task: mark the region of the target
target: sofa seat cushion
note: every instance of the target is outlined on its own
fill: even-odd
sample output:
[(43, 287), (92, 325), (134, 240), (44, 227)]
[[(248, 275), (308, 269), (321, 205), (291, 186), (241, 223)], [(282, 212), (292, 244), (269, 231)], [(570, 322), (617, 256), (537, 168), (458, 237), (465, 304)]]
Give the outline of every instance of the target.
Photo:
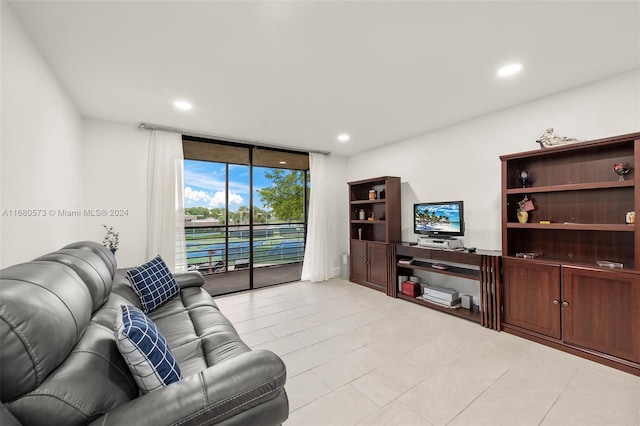
[(173, 355), (165, 338), (153, 322), (140, 310), (132, 306), (122, 305), (116, 315), (115, 324), (115, 332), (117, 345), (132, 373), (142, 393), (147, 393), (175, 382), (182, 378), (180, 368)]
[(170, 348), (182, 370), (184, 377), (198, 372), (207, 367), (218, 364), (239, 354), (250, 351), (249, 347), (241, 340), (236, 330), (229, 320), (223, 315), (211, 297), (201, 288), (188, 287), (181, 290), (179, 296), (172, 299), (149, 315), (166, 339)]
[(160, 256), (156, 256), (155, 258), (144, 264), (136, 268), (128, 269), (127, 275), (135, 292), (139, 297), (142, 306), (142, 310), (146, 313), (150, 313), (176, 295), (180, 289), (164, 261)]

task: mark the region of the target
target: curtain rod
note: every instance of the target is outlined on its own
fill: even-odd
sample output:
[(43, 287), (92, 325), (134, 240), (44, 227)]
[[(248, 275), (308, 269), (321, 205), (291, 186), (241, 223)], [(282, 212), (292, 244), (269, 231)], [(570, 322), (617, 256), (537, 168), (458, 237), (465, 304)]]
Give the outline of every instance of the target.
[(182, 135), (187, 136), (198, 137), (242, 144), (250, 144), (259, 148), (268, 148), (292, 151), (303, 153), (312, 153), (330, 156), (331, 152), (327, 151), (305, 150), (283, 146), (265, 144), (254, 141), (250, 141), (214, 135), (189, 131), (171, 127), (141, 122), (138, 126), (139, 129), (146, 130), (156, 130), (182, 134)]

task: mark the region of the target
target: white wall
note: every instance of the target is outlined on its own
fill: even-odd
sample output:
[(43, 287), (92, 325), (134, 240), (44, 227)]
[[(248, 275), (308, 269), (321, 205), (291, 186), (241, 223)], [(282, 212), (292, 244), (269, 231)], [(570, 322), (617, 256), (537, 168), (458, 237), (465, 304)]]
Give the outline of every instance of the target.
[[(149, 132), (137, 130), (135, 126), (83, 119), (6, 2), (2, 2), (1, 121), (0, 266), (4, 267), (29, 260), (79, 240), (102, 241), (104, 234), (103, 223), (114, 226), (120, 233), (120, 248), (116, 257), (120, 266), (134, 266), (145, 262), (146, 228), (146, 179)], [(127, 211), (124, 216), (93, 217), (89, 212), (117, 210)], [(63, 216), (61, 210), (78, 215)], [(34, 213), (40, 216), (23, 216)]]
[[(1, 85), (2, 89), (1, 106), (1, 149), (0, 248), (0, 266), (4, 267), (16, 263), (29, 260), (77, 240), (79, 236), (77, 217), (65, 217), (58, 215), (58, 210), (73, 210), (80, 207), (81, 179), (82, 120), (77, 110), (24, 30), (5, 1), (0, 4), (1, 22)], [(30, 214), (38, 216), (23, 216)]]
[(100, 212), (100, 216), (86, 216), (82, 218), (82, 239), (101, 241), (105, 231), (101, 224), (112, 226), (119, 232), (120, 245), (116, 256), (119, 267), (131, 267), (139, 265), (147, 261), (145, 252), (147, 236), (147, 163), (150, 132), (137, 129), (134, 125), (130, 125), (87, 119), (84, 123), (82, 186), (82, 208), (96, 212)]
[(494, 250), (501, 250), (501, 170), (500, 155), (540, 148), (534, 141), (548, 128), (553, 127), (557, 135), (589, 140), (640, 131), (640, 70), (622, 75), (462, 123), (357, 155), (348, 158), (348, 181), (386, 175), (400, 176), (402, 181), (402, 237), (404, 241), (415, 241), (417, 237), (413, 232), (412, 213), (413, 202), (464, 200), (466, 224), (465, 245)]

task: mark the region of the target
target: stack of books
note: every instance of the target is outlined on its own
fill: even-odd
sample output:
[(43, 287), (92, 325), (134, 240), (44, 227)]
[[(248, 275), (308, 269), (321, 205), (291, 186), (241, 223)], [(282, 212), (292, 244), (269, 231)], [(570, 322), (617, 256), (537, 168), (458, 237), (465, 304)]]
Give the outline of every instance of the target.
[(460, 305), (460, 296), (457, 290), (450, 288), (443, 287), (430, 285), (424, 287), (422, 298), (426, 301), (448, 307), (455, 307)]

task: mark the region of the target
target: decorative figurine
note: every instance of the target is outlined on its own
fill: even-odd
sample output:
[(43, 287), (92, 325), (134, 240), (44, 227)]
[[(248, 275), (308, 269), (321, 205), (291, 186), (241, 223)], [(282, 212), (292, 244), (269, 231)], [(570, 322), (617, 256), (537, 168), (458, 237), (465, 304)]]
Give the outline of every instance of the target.
[(525, 188), (528, 177), (528, 172), (523, 170), (523, 171), (520, 172), (519, 177), (520, 180), (522, 184), (522, 187)]
[(566, 137), (562, 137), (553, 135), (554, 128), (548, 128), (543, 134), (536, 142), (540, 144), (541, 148), (544, 148), (558, 145), (562, 145), (575, 142), (578, 142), (578, 139)]

